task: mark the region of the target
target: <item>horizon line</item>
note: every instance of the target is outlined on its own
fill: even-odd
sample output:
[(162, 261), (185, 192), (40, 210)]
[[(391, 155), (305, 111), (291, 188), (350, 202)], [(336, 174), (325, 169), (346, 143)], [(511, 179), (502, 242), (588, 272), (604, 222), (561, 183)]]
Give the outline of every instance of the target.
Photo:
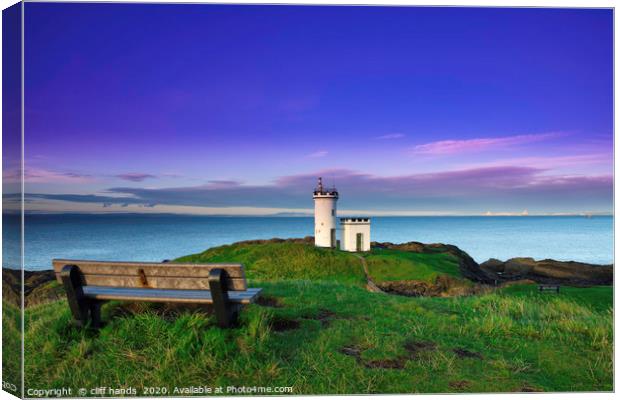
[[(359, 213), (339, 213), (339, 216), (348, 217), (359, 217), (361, 216), (373, 218), (394, 217), (565, 217), (569, 216), (590, 217), (604, 216), (611, 217), (615, 216), (613, 212), (599, 211), (594, 212), (559, 212), (541, 213), (503, 212), (491, 213), (487, 212), (481, 213), (442, 213), (414, 214), (390, 213), (378, 215), (371, 213), (367, 213), (363, 215)], [(25, 213), (31, 215), (145, 215), (156, 216), (160, 215), (181, 216), (223, 217), (245, 217), (288, 218), (306, 218), (313, 217), (314, 213), (282, 213), (260, 214), (211, 214), (191, 213), (169, 212), (162, 212), (108, 211), (95, 212), (93, 211), (58, 211), (26, 210)], [(2, 215), (20, 215), (20, 210), (4, 210)]]

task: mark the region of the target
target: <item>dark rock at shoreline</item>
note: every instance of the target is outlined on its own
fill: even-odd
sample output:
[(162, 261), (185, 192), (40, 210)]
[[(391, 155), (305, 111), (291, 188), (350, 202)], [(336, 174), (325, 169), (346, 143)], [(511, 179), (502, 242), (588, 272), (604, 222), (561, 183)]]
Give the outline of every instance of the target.
[[(26, 305), (32, 305), (37, 304), (45, 299), (51, 298), (49, 293), (42, 294), (42, 288), (56, 279), (53, 270), (46, 270), (42, 271), (24, 271), (24, 287), (25, 301)], [(21, 305), (21, 300), (19, 294), (21, 290), (21, 270), (2, 268), (2, 290), (3, 300), (15, 305)], [(60, 297), (58, 295), (53, 297)]]
[(496, 259), (492, 259), (480, 264), (480, 268), (490, 275), (495, 275), (499, 281), (509, 281), (527, 279), (540, 283), (553, 284), (563, 284), (583, 286), (584, 285), (613, 285), (613, 265), (599, 265), (570, 261), (566, 262), (549, 259), (541, 260), (537, 261), (532, 258), (513, 258), (503, 262)]
[(564, 284), (580, 286), (593, 285), (613, 285), (613, 265), (599, 265), (570, 261), (566, 262), (549, 259), (537, 261), (532, 258), (514, 258), (504, 262), (496, 259), (491, 259), (479, 265), (465, 252), (453, 245), (437, 244), (426, 244), (418, 242), (411, 242), (399, 244), (373, 242), (371, 247), (392, 249), (422, 253), (429, 253), (446, 252), (454, 255), (459, 261), (460, 272), (466, 278), (476, 282), (490, 284), (521, 280), (527, 280), (545, 284)]

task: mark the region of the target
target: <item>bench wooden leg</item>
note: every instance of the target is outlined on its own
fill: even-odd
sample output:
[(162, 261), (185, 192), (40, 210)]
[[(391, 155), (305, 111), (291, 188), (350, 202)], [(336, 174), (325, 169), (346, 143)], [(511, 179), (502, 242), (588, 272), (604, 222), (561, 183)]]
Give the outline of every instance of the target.
[(226, 284), (227, 278), (227, 272), (222, 269), (212, 269), (209, 274), (209, 285), (212, 298), (214, 311), (218, 322), (218, 325), (223, 328), (227, 328), (233, 326), (236, 322), (238, 311), (238, 307), (229, 301)]
[(103, 303), (102, 301), (91, 300), (89, 304), (90, 313), (91, 319), (91, 327), (98, 329), (102, 327), (101, 312), (101, 307)]
[(88, 320), (89, 310), (89, 303), (83, 293), (79, 267), (75, 265), (65, 265), (61, 271), (61, 277), (71, 312), (77, 325), (81, 327), (85, 326)]

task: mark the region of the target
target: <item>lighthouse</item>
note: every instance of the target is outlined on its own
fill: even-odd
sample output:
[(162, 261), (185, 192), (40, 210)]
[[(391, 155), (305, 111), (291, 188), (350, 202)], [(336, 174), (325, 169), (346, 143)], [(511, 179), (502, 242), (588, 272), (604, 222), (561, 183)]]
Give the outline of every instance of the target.
[(328, 189), (324, 188), (321, 177), (319, 177), (317, 186), (313, 192), (313, 196), (315, 207), (314, 222), (315, 220), (315, 246), (322, 247), (327, 247), (336, 248), (336, 231), (337, 227), (336, 206), (339, 195), (335, 187)]

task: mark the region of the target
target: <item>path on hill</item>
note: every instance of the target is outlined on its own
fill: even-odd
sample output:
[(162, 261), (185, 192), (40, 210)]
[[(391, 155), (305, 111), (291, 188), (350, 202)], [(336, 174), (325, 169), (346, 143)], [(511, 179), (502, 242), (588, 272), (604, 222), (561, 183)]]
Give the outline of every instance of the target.
[(353, 255), (358, 258), (361, 261), (367, 282), (367, 286), (366, 287), (370, 292), (381, 293), (386, 293), (378, 287), (372, 280), (369, 273), (367, 263), (364, 257), (360, 255), (356, 254)]

